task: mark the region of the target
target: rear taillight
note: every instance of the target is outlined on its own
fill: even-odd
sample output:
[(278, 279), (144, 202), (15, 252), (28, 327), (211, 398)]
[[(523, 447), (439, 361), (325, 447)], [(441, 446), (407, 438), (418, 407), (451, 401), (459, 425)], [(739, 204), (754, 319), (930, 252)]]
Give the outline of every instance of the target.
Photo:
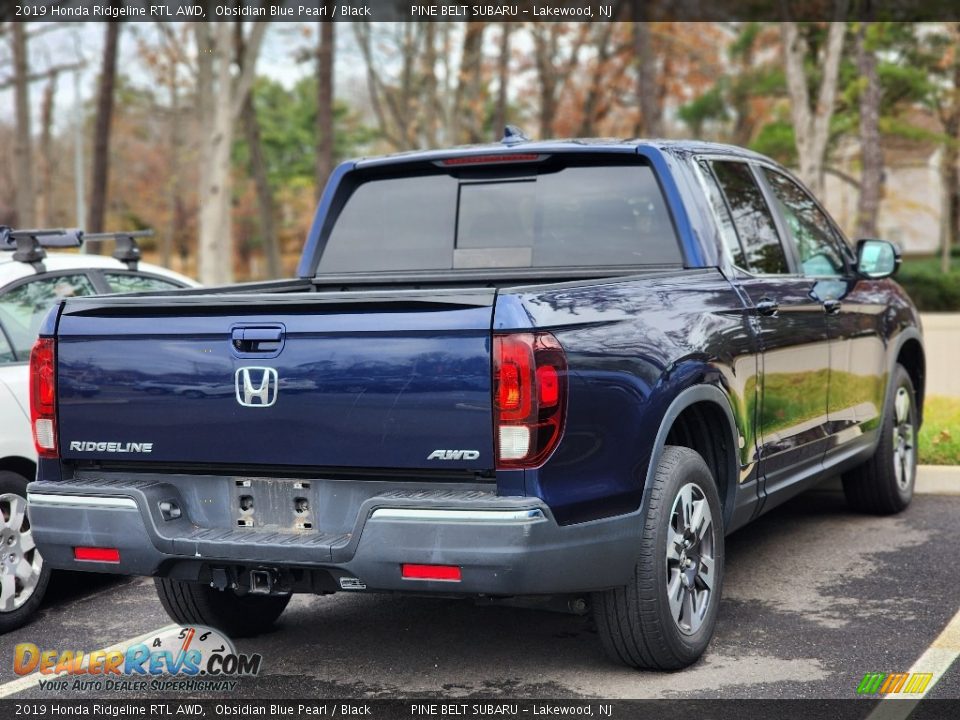
[(567, 389), (566, 362), (563, 349), (551, 333), (512, 333), (494, 335), (494, 397), (495, 439), (497, 450), (497, 467), (501, 469), (532, 468), (542, 465), (556, 448), (562, 434), (565, 418)]
[(36, 450), (40, 457), (54, 458), (58, 456), (57, 447), (57, 433), (55, 413), (56, 397), (55, 356), (55, 341), (51, 338), (39, 338), (34, 345), (30, 357), (30, 394), (31, 422)]

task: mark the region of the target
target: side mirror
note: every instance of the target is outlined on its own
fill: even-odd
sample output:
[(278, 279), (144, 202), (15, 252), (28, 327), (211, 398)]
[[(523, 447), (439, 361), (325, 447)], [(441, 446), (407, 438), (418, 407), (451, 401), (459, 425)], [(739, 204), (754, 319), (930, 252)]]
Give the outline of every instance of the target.
[(860, 276), (870, 279), (882, 279), (892, 276), (897, 270), (901, 263), (901, 253), (895, 245), (887, 241), (875, 239), (862, 239), (857, 242), (857, 260), (856, 271)]

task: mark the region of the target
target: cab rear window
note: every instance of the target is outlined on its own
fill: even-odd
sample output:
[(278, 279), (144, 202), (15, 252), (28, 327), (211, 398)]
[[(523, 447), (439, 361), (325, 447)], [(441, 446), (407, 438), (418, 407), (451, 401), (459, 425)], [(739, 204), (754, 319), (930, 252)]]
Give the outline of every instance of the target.
[(641, 265), (679, 265), (682, 261), (678, 240), (664, 198), (652, 168), (634, 161), (629, 164), (529, 165), (490, 169), (473, 169), (370, 179), (357, 186), (348, 198), (329, 235), (320, 260), (319, 273), (472, 269), (481, 268), (532, 268)]

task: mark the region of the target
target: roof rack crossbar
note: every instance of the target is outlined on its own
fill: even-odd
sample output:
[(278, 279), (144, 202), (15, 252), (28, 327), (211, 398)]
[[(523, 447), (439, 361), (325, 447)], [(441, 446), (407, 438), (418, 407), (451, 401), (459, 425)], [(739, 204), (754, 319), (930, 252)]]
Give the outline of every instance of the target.
[(59, 228), (37, 229), (15, 229), (5, 226), (0, 226), (0, 251), (14, 251), (13, 260), (33, 265), (40, 272), (44, 270), (42, 262), (46, 255), (44, 248), (53, 247), (61, 248), (66, 247), (78, 247), (82, 245), (84, 238), (84, 234), (82, 230), (76, 228), (70, 229)]
[(150, 237), (154, 235), (154, 231), (150, 229), (135, 231), (125, 231), (89, 234), (84, 237), (88, 241), (103, 241), (114, 240), (116, 244), (112, 257), (126, 264), (130, 270), (136, 270), (141, 257), (141, 251), (137, 242), (137, 238)]

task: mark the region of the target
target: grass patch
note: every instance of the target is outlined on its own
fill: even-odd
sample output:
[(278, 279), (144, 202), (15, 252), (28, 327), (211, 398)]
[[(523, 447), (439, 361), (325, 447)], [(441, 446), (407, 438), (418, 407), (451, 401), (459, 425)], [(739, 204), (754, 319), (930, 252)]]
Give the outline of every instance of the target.
[(923, 425), (919, 434), (919, 462), (923, 464), (942, 465), (960, 465), (960, 398), (933, 396), (925, 400)]

